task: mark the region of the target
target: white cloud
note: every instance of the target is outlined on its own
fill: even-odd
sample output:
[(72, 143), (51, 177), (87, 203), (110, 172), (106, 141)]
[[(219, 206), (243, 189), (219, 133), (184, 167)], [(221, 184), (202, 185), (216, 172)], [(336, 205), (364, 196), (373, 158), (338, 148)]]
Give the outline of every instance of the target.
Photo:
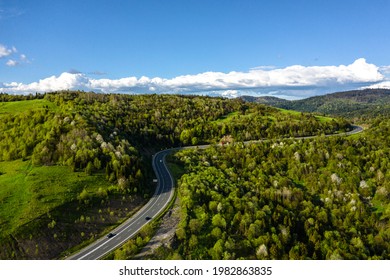
[(5, 64), (10, 67), (13, 67), (22, 64), (26, 63), (30, 63), (30, 62), (25, 54), (21, 54), (18, 59), (15, 54), (19, 52), (18, 51), (14, 46), (11, 48), (9, 48), (1, 44), (0, 45), (0, 59), (3, 58), (7, 57), (9, 58)]
[(67, 89), (79, 89), (100, 92), (115, 92), (148, 93), (152, 92), (163, 93), (197, 93), (217, 92), (224, 96), (239, 96), (241, 91), (250, 91), (264, 93), (276, 91), (283, 95), (295, 96), (312, 94), (317, 89), (329, 89), (329, 93), (333, 88), (350, 86), (383, 82), (384, 76), (376, 65), (367, 63), (365, 59), (361, 58), (349, 65), (329, 66), (313, 66), (307, 67), (299, 65), (290, 66), (285, 68), (261, 67), (255, 68), (245, 72), (237, 72), (233, 71), (228, 73), (218, 72), (206, 72), (195, 75), (184, 75), (175, 77), (171, 79), (142, 77), (127, 77), (119, 79), (93, 79), (82, 73), (64, 73), (57, 77), (53, 76), (30, 84), (14, 83), (6, 84), (0, 91), (14, 93), (44, 92)]
[(306, 67), (298, 65), (292, 66), (282, 69), (278, 69), (269, 71), (270, 77), (270, 82), (272, 85), (296, 87), (303, 86), (307, 86), (330, 85), (335, 84), (358, 83), (365, 83), (369, 82), (380, 81), (383, 79), (383, 75), (379, 72), (379, 68), (372, 64), (368, 64), (365, 59), (361, 58), (356, 60), (355, 62), (349, 65), (331, 66), (316, 66)]
[(14, 82), (10, 83), (4, 83), (5, 88), (0, 88), (0, 92), (22, 93), (41, 92), (45, 92), (61, 90), (73, 89), (90, 90), (91, 88), (89, 83), (89, 79), (82, 74), (73, 74), (64, 72), (58, 77), (54, 76), (44, 79), (28, 84), (18, 83)]
[(20, 57), (20, 61), (23, 63), (30, 63), (30, 61), (25, 54), (21, 54)]
[(390, 89), (390, 81), (383, 81), (385, 82), (377, 83), (366, 87), (362, 87), (365, 88), (380, 89)]
[(220, 95), (224, 97), (235, 98), (239, 96), (239, 94), (238, 90), (228, 90), (220, 92)]
[(382, 66), (379, 68), (381, 72), (385, 74), (389, 74), (390, 76), (390, 66)]
[(186, 75), (180, 76), (170, 79), (141, 77), (140, 79), (132, 77), (115, 80), (105, 79), (95, 80), (91, 80), (92, 86), (102, 91), (107, 92), (132, 90), (133, 89), (146, 91), (150, 88), (160, 92), (191, 92), (221, 90), (232, 90), (258, 88), (283, 87), (297, 88), (300, 87), (306, 87), (329, 86), (337, 84), (364, 83), (382, 81), (384, 76), (379, 72), (378, 67), (372, 64), (368, 64), (364, 59), (359, 59), (347, 66), (342, 65), (338, 66), (322, 66), (306, 67), (297, 65), (279, 69), (263, 70), (265, 69), (254, 69), (247, 72), (231, 72), (227, 73), (217, 72), (207, 72), (194, 75)]
[(375, 83), (361, 88), (364, 89), (370, 88), (377, 89), (390, 89), (390, 66), (383, 66), (379, 67), (380, 72), (385, 76), (383, 80), (378, 83)]
[(19, 64), (17, 61), (11, 59), (7, 61), (6, 65), (12, 67), (13, 67)]
[(10, 55), (15, 52), (17, 52), (16, 48), (14, 47), (11, 49), (9, 49), (5, 46), (1, 44), (0, 45), (0, 58), (6, 57)]

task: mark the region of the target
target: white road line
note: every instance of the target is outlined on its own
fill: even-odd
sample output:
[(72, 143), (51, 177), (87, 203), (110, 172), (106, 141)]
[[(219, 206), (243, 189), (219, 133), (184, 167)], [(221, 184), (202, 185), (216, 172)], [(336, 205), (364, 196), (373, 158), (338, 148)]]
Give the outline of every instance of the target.
[[(77, 258), (80, 259), (85, 258), (112, 240), (119, 240), (114, 237), (117, 237), (132, 226), (138, 221), (137, 225), (142, 223), (141, 217), (151, 212), (155, 215), (159, 214), (168, 204), (171, 200), (174, 194), (173, 187), (174, 181), (170, 172), (166, 164), (166, 155), (176, 150), (196, 148), (205, 149), (211, 145), (203, 145), (201, 146), (192, 146), (168, 149), (157, 153), (153, 156), (152, 165), (154, 171), (155, 171), (158, 182), (158, 187), (152, 197), (136, 214), (121, 225), (116, 228), (116, 236), (113, 237), (104, 241), (104, 237), (98, 240), (77, 254), (73, 255), (74, 257), (83, 253), (81, 252), (86, 252), (101, 242), (104, 242), (86, 254)], [(345, 133), (340, 133), (341, 136), (346, 136), (362, 132), (364, 129), (355, 125), (352, 131)], [(134, 231), (132, 234), (111, 248), (112, 250), (124, 243), (128, 239), (134, 236), (141, 228), (133, 229)], [(156, 211), (153, 209), (155, 205), (160, 206), (161, 204), (161, 200), (165, 201), (164, 206), (160, 208)], [(258, 140), (256, 141), (251, 141), (243, 142), (246, 144), (257, 142), (261, 142), (264, 140)], [(169, 190), (169, 198), (166, 200), (167, 193), (165, 193), (166, 189)], [(306, 139), (309, 137), (296, 137), (293, 139)], [(103, 254), (97, 257), (97, 259), (108, 253), (109, 252), (104, 252)], [(165, 186), (164, 181), (170, 181), (169, 184)], [(333, 136), (337, 136), (337, 133), (332, 135), (326, 135), (326, 137)], [(148, 221), (143, 224), (146, 224), (151, 221)], [(310, 137), (311, 139), (318, 136)], [(162, 165), (159, 164), (161, 159)]]
[[(165, 188), (163, 182), (160, 182), (159, 186), (156, 190), (154, 195), (157, 195), (157, 198), (152, 202), (152, 200), (151, 200), (135, 215), (140, 216), (145, 213), (145, 215), (148, 209), (152, 210), (153, 208), (159, 200), (163, 199), (162, 193)], [(103, 246), (107, 243), (112, 240), (114, 240), (114, 237), (113, 237), (91, 251), (77, 259), (82, 259), (86, 257), (94, 252)], [(164, 209), (169, 202), (173, 194), (173, 180), (171, 179), (171, 185), (172, 184), (170, 193), (171, 193), (169, 198), (164, 205), (165, 206), (161, 208), (155, 213), (157, 214), (163, 209)], [(134, 224), (141, 217), (138, 217), (134, 222), (130, 223), (124, 227), (121, 231), (117, 232), (117, 236), (118, 235), (122, 233)], [(171, 178), (170, 174), (168, 169), (165, 163), (165, 154), (163, 157), (163, 165), (165, 169), (168, 173), (170, 177)], [(158, 172), (155, 173), (160, 174), (162, 173), (161, 167), (158, 164), (154, 166)], [(129, 238), (130, 238), (140, 230), (135, 228), (135, 232), (128, 237)], [(113, 249), (121, 245), (123, 243), (118, 244), (111, 249)], [(99, 258), (107, 253), (108, 252), (104, 252), (104, 254), (100, 256), (99, 257)], [(142, 221), (138, 221), (137, 225), (142, 223), (140, 222)], [(162, 204), (160, 203), (159, 202), (158, 206)], [(149, 221), (145, 223), (146, 225)]]

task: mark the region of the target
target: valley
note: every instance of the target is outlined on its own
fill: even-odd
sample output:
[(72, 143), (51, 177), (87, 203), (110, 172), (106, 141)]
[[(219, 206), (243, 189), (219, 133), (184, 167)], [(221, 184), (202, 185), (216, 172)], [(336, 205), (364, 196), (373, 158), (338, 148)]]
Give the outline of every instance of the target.
[[(277, 259), (388, 258), (386, 243), (388, 236), (386, 162), (374, 162), (375, 154), (387, 155), (386, 141), (387, 121), (370, 117), (364, 120), (371, 128), (359, 135), (324, 137), (330, 134), (347, 132), (353, 129), (351, 121), (337, 116), (326, 116), (280, 109), (235, 99), (172, 95), (123, 95), (65, 91), (32, 96), (21, 96), (19, 100), (7, 100), (7, 95), (2, 95), (0, 115), (2, 121), (0, 144), (0, 174), (1, 259), (49, 259), (64, 258), (109, 232), (139, 209), (152, 197), (155, 189), (153, 170), (150, 164), (153, 154), (162, 149), (192, 145), (211, 145), (206, 149), (186, 149), (178, 152), (169, 159), (180, 169), (176, 175), (180, 211), (180, 222), (174, 237), (181, 245), (172, 247), (156, 258), (212, 259), (263, 258)], [(158, 221), (152, 221), (136, 236), (107, 258), (131, 258), (145, 246), (158, 227)], [(348, 218), (344, 203), (324, 193), (338, 190), (354, 200), (361, 215)], [(329, 254), (328, 244), (336, 241), (343, 245), (340, 252)], [(347, 231), (348, 224), (340, 227), (340, 218), (359, 225), (353, 232)], [(243, 145), (244, 141), (266, 139), (267, 141)], [(360, 250), (351, 248), (355, 243), (367, 249)], [(332, 205), (323, 204), (326, 199), (336, 200)], [(304, 211), (309, 211), (312, 216), (303, 216)], [(312, 139), (299, 139), (307, 136), (317, 136)]]

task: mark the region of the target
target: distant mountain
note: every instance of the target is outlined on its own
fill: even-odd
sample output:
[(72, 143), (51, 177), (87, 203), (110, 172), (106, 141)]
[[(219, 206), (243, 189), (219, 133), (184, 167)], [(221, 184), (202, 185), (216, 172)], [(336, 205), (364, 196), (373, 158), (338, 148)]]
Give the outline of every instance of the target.
[(320, 96), (311, 97), (306, 99), (290, 101), (272, 97), (255, 97), (254, 99), (246, 97), (243, 97), (244, 100), (254, 102), (270, 105), (276, 107), (293, 110), (304, 112), (314, 112), (323, 114), (347, 117), (354, 118), (354, 117), (371, 116), (390, 115), (390, 89), (365, 89), (363, 90), (356, 90), (343, 92), (339, 92)]
[(271, 96), (262, 96), (258, 97), (248, 96), (241, 96), (240, 98), (245, 101), (250, 102), (254, 102), (271, 106), (276, 107), (278, 107), (278, 105), (284, 104), (289, 101), (287, 100)]

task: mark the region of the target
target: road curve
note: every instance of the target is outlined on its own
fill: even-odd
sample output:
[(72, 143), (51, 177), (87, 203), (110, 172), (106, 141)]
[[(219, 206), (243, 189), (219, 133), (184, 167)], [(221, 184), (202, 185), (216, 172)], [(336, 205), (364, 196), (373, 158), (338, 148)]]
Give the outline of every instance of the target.
[[(70, 260), (95, 260), (101, 258), (120, 246), (139, 232), (142, 227), (148, 223), (155, 217), (159, 215), (166, 207), (173, 197), (174, 193), (174, 181), (166, 165), (165, 156), (175, 151), (183, 149), (197, 148), (204, 149), (211, 145), (202, 145), (200, 146), (191, 146), (168, 149), (159, 152), (154, 155), (152, 161), (152, 165), (158, 181), (156, 190), (153, 196), (136, 214), (112, 231), (113, 236), (109, 238), (107, 237), (102, 237), (77, 253), (67, 258)], [(348, 132), (339, 134), (326, 135), (326, 137), (333, 136), (346, 136), (359, 133), (363, 131), (362, 127), (354, 125), (352, 130)], [(319, 136), (309, 136), (307, 137), (294, 137), (294, 139), (311, 139)], [(257, 141), (247, 141), (245, 144), (263, 141), (263, 140)]]
[(173, 179), (166, 165), (165, 158), (172, 150), (172, 149), (159, 152), (153, 156), (152, 165), (157, 177), (158, 183), (156, 190), (153, 196), (137, 213), (111, 232), (114, 236), (110, 237), (102, 237), (79, 252), (66, 259), (73, 260), (94, 260), (99, 259), (106, 255), (113, 250), (118, 247), (137, 234), (143, 226), (150, 222), (153, 218), (159, 215), (166, 207), (171, 200), (174, 194)]

